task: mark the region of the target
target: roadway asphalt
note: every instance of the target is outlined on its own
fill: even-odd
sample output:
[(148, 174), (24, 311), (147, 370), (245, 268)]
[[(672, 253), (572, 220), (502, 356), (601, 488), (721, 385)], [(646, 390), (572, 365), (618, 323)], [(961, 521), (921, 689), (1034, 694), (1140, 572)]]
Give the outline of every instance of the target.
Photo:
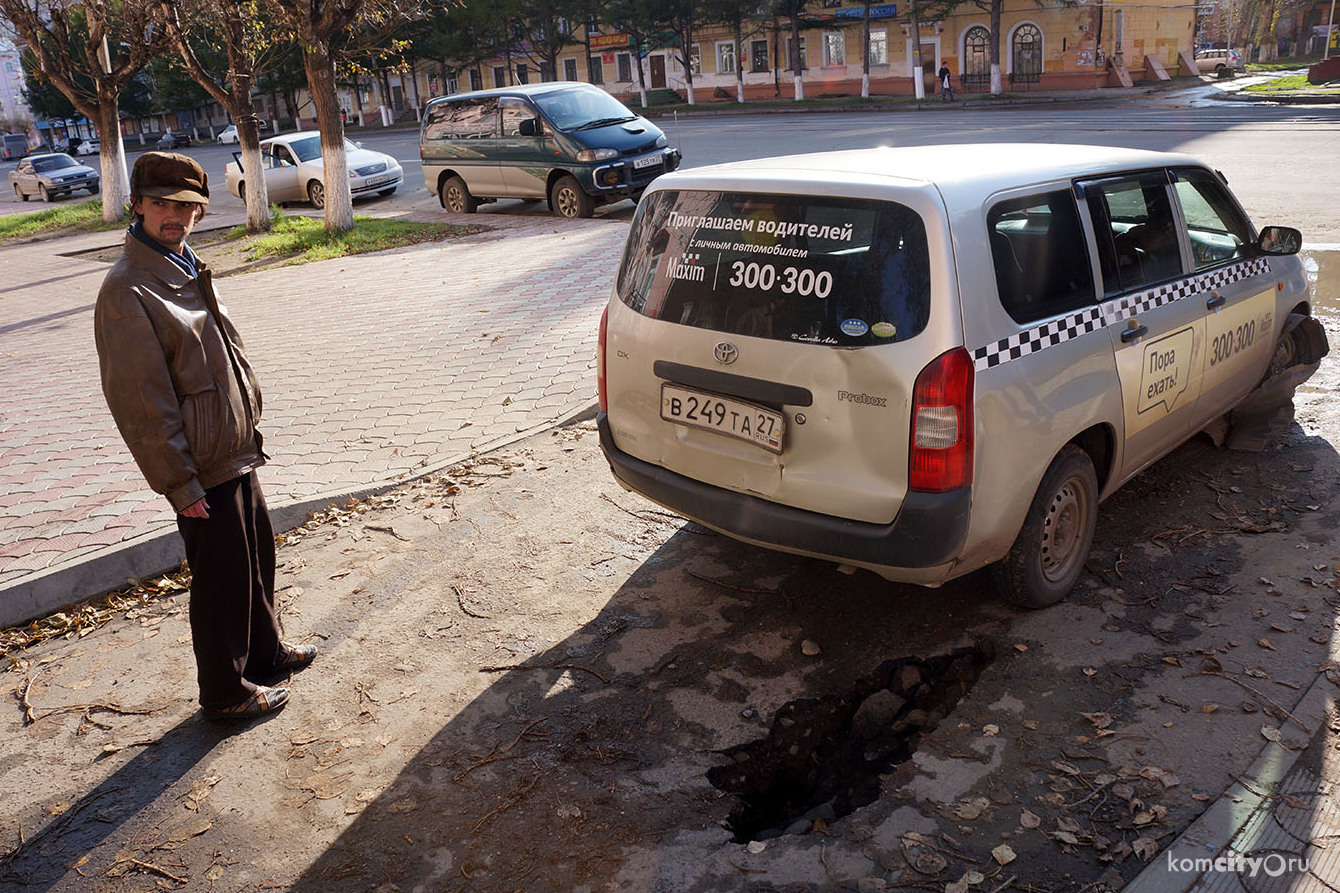
[[(595, 350), (599, 315), (608, 295), (627, 224), (608, 220), (559, 221), (547, 216), (479, 214), (491, 231), (455, 240), (231, 277), (220, 282), (221, 297), (241, 332), (264, 389), (266, 450), (275, 458), (260, 474), (279, 530), (301, 524), (308, 511), (389, 487), (524, 436), (592, 407), (595, 400)], [(165, 499), (149, 491), (113, 425), (101, 394), (93, 333), (94, 299), (109, 264), (80, 254), (122, 243), (122, 233), (110, 232), (0, 247), (0, 562), (0, 626), (13, 625), (173, 566), (183, 558), (172, 512)], [(208, 216), (202, 227), (229, 226), (242, 220)]]

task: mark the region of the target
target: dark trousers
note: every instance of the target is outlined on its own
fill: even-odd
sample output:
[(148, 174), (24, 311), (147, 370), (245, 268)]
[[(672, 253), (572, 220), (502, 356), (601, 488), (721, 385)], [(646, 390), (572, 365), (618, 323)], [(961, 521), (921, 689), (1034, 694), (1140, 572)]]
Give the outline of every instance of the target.
[(281, 656), (280, 632), (274, 608), (275, 542), (268, 509), (255, 472), (206, 490), (209, 519), (176, 516), (192, 574), (189, 613), (202, 707), (226, 707), (246, 699), (257, 688), (244, 675), (260, 677), (273, 668)]

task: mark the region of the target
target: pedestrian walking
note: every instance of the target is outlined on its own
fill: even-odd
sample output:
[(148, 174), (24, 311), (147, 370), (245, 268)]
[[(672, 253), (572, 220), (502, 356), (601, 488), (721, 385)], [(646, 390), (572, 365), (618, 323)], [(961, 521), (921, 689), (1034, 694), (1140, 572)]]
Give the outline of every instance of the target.
[(940, 82), (942, 101), (952, 101), (954, 97), (951, 72), (947, 63), (942, 63), (937, 75)]
[(146, 152), (136, 162), (131, 177), (131, 206), (136, 219), (125, 238), (124, 252), (105, 278), (95, 305), (95, 335), (104, 394), (119, 431), (151, 489), (165, 496), (174, 508), (192, 574), (189, 615), (202, 710), (210, 717), (256, 717), (282, 708), (289, 698), (288, 688), (266, 685), (313, 662), (316, 646), (284, 644), (274, 608), (275, 544), (269, 513), (255, 472), (265, 461), (258, 425), (262, 403), (258, 380), (246, 357), (242, 341), (216, 295), (209, 270), (185, 243), (209, 202), (208, 176), (194, 159), (178, 153)]

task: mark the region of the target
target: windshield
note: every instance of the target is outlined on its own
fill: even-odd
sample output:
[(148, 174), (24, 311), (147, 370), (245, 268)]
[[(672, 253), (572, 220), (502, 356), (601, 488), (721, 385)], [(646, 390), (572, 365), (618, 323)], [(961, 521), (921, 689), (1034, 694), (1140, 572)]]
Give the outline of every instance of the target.
[(47, 172), (79, 165), (76, 161), (67, 155), (61, 154), (35, 160), (33, 165), (35, 172)]
[[(309, 162), (321, 158), (321, 142), (319, 136), (312, 136), (287, 143), (300, 162)], [(344, 142), (345, 151), (349, 153), (355, 151), (359, 148), (347, 139)]]
[(600, 89), (573, 88), (541, 94), (531, 97), (548, 119), (558, 130), (565, 131), (581, 129), (632, 120), (636, 117), (633, 113), (614, 97)]
[(638, 206), (617, 288), (621, 301), (646, 317), (729, 334), (841, 346), (869, 346), (905, 340), (923, 331), (930, 314), (930, 270), (927, 237), (921, 218), (910, 208), (896, 203), (858, 199), (688, 191), (655, 193)]

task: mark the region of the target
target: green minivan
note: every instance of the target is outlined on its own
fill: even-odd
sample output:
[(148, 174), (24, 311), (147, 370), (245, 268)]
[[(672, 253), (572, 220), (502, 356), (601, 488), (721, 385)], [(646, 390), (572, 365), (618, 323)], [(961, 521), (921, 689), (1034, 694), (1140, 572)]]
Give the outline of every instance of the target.
[(547, 199), (551, 210), (564, 217), (590, 217), (596, 205), (637, 197), (658, 175), (677, 169), (681, 157), (678, 149), (670, 148), (663, 132), (600, 88), (580, 82), (553, 82), (473, 92), (435, 99), (426, 108), (420, 131), (420, 151), (426, 188), (439, 198), (442, 207), (454, 213), (474, 213), (479, 203), (504, 198)]

